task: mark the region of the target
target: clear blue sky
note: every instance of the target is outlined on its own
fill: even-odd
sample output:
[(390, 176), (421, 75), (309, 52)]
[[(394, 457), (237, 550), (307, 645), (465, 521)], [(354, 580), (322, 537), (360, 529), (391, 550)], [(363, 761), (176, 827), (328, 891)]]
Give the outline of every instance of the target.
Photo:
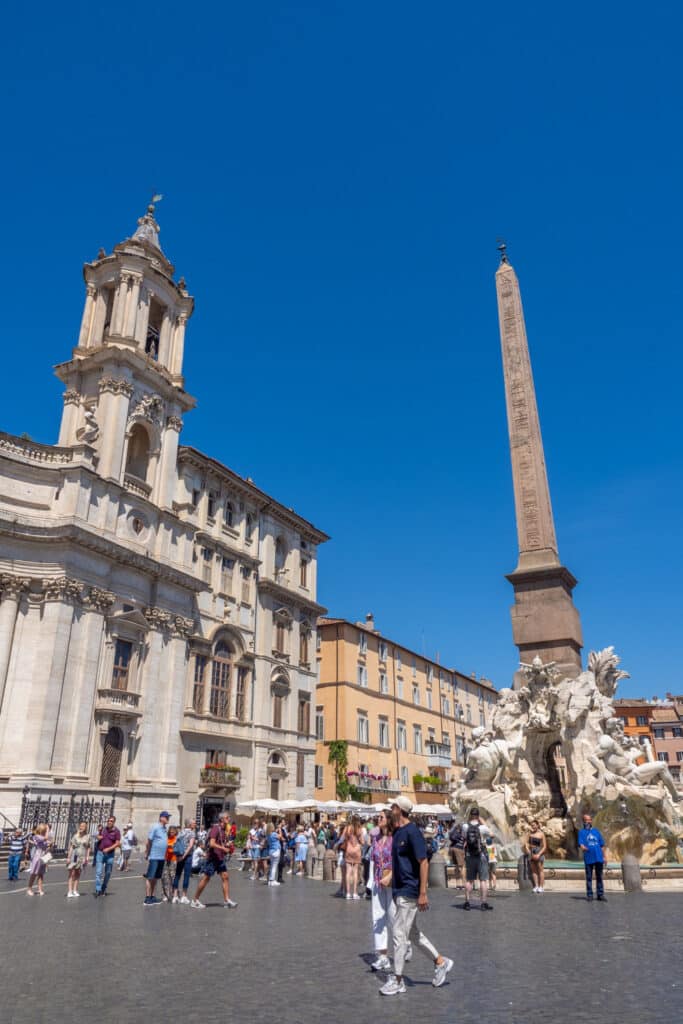
[(516, 666), (508, 609), (513, 594), (503, 575), (516, 565), (516, 542), (494, 284), (496, 236), (504, 235), (523, 290), (561, 557), (581, 582), (575, 593), (588, 649), (614, 643), (632, 677), (622, 695), (682, 693), (681, 400), (683, 309), (681, 302), (681, 14), (670, 5), (585, 4), (557, 10), (545, 4), (282, 3), (190, 5), (171, 3), (13, 7), (4, 14), (2, 196), (3, 376), (1, 429), (56, 441), (63, 389), (50, 372), (76, 342), (83, 300), (81, 264), (131, 233), (153, 189), (167, 196), (159, 207), (162, 244), (198, 301), (186, 344), (186, 384), (200, 404), (187, 418), (183, 439), (225, 462), (333, 535), (320, 558), (320, 598), (334, 614), (356, 619), (371, 609), (386, 635), (506, 686)]

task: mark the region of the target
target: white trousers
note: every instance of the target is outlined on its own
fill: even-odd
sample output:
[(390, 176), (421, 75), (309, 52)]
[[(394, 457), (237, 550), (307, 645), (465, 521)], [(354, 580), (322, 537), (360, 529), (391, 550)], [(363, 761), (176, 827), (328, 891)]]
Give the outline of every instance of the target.
[(395, 914), (395, 909), (391, 887), (380, 886), (377, 892), (373, 886), (371, 906), (373, 929), (374, 947), (376, 952), (389, 950), (389, 929), (391, 928), (393, 934), (393, 921)]
[(402, 976), (407, 948), (411, 941), (417, 941), (418, 947), (434, 962), (440, 954), (417, 926), (416, 918), (418, 911), (416, 899), (410, 899), (398, 895), (395, 900), (395, 913), (392, 923), (394, 951), (394, 973), (398, 976)]
[(280, 852), (278, 852), (270, 855), (269, 881), (277, 881), (277, 876), (278, 868), (280, 857)]

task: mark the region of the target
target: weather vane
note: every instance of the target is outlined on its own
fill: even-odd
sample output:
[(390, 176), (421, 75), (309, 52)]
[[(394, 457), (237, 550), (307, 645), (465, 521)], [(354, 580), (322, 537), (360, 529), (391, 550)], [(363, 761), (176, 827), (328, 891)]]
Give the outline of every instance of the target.
[(508, 263), (507, 250), (507, 246), (505, 240), (501, 238), (497, 238), (497, 249), (500, 253), (501, 263), (503, 264)]
[(153, 208), (155, 204), (163, 199), (163, 194), (154, 192), (151, 199), (150, 206)]

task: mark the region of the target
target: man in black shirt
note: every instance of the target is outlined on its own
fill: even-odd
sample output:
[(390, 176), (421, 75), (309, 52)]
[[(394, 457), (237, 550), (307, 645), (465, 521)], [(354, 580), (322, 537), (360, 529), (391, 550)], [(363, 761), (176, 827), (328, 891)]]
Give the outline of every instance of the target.
[(394, 971), (380, 991), (384, 995), (404, 994), (406, 990), (403, 978), (403, 970), (409, 943), (413, 937), (421, 950), (433, 960), (435, 967), (432, 983), (433, 987), (441, 987), (453, 966), (453, 961), (440, 955), (433, 945), (417, 926), (416, 914), (430, 909), (427, 895), (428, 875), (428, 863), (424, 839), (419, 829), (409, 818), (413, 805), (407, 797), (399, 796), (392, 804), (392, 813), (395, 829), (392, 842), (392, 889), (396, 911), (392, 926), (394, 947)]

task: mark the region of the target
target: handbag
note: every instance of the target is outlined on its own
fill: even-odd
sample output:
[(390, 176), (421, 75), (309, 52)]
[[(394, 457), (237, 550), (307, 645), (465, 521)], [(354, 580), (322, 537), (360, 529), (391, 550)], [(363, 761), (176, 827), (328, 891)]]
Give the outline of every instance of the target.
[(40, 858), (41, 862), (45, 865), (49, 864), (53, 858), (52, 852), (46, 851), (45, 853), (41, 854)]

